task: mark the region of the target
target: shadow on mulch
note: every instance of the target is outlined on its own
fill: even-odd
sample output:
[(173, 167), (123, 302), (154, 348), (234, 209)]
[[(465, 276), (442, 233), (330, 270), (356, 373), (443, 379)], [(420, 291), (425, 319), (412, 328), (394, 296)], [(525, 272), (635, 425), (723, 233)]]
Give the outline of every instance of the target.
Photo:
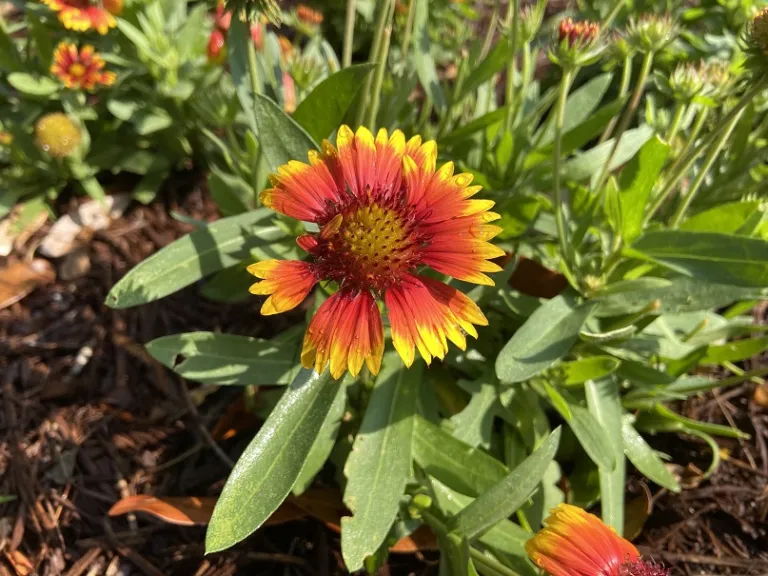
[[(67, 575), (178, 575), (290, 574), (343, 575), (338, 536), (313, 519), (263, 529), (231, 551), (204, 558), (204, 527), (180, 528), (157, 523), (145, 516), (108, 518), (106, 512), (120, 498), (134, 494), (207, 496), (218, 494), (230, 470), (226, 458), (236, 458), (252, 437), (244, 433), (222, 442), (224, 457), (212, 450), (202, 430), (210, 430), (240, 392), (225, 388), (205, 398), (149, 358), (142, 345), (159, 336), (198, 330), (222, 331), (241, 335), (269, 337), (290, 325), (291, 315), (263, 318), (252, 298), (241, 304), (223, 304), (205, 300), (195, 285), (157, 302), (126, 310), (110, 310), (102, 302), (113, 284), (134, 265), (193, 228), (168, 216), (169, 209), (205, 222), (218, 219), (218, 212), (193, 175), (176, 178), (174, 189), (194, 191), (145, 206), (135, 205), (106, 231), (95, 234), (88, 247), (92, 268), (86, 277), (44, 287), (0, 313), (0, 386), (4, 408), (0, 412), (0, 495), (17, 495), (17, 500), (0, 505), (0, 574)], [(679, 496), (659, 491), (654, 494), (654, 511), (639, 542), (680, 574), (768, 574), (768, 539), (766, 535), (768, 460), (765, 444), (768, 415), (749, 402), (751, 387), (744, 387), (694, 399), (683, 408), (686, 415), (727, 424), (726, 414), (753, 437), (745, 444), (722, 442), (732, 456), (713, 477)], [(706, 452), (700, 445), (669, 435), (653, 439), (659, 449), (671, 454), (676, 462), (706, 467)], [(436, 555), (428, 552), (425, 557), (393, 555), (380, 575), (438, 574)]]

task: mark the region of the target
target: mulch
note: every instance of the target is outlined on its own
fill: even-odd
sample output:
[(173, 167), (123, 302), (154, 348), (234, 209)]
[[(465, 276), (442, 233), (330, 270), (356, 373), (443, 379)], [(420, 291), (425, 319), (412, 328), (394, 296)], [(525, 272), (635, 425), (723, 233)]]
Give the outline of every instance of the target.
[[(169, 210), (208, 222), (219, 216), (195, 173), (179, 174), (164, 199), (146, 206), (134, 205), (106, 231), (97, 232), (87, 245), (92, 269), (78, 280), (48, 284), (0, 312), (0, 495), (15, 495), (16, 499), (0, 504), (0, 575), (39, 574), (43, 576), (144, 575), (314, 574), (321, 576), (343, 574), (338, 534), (313, 518), (264, 528), (231, 551), (204, 557), (204, 526), (179, 527), (162, 523), (144, 515), (109, 517), (106, 512), (120, 499), (137, 493), (170, 496), (214, 496), (221, 490), (233, 461), (249, 441), (258, 422), (231, 437), (214, 438), (211, 432), (228, 408), (239, 401), (242, 390), (224, 388), (207, 395), (152, 360), (141, 345), (159, 336), (198, 330), (221, 331), (241, 335), (269, 337), (288, 326), (292, 317), (265, 320), (253, 299), (230, 305), (204, 299), (195, 285), (157, 302), (126, 310), (111, 310), (102, 305), (110, 288), (128, 269), (193, 228), (169, 216)], [(698, 397), (683, 405), (684, 414), (722, 424), (730, 419), (752, 435), (749, 441), (720, 443), (729, 454), (716, 474), (677, 496), (654, 488), (653, 511), (638, 542), (677, 574), (768, 574), (768, 455), (766, 451), (767, 412), (751, 402), (752, 384), (737, 389)], [(653, 441), (682, 465), (706, 467), (707, 452), (698, 441), (667, 435)], [(393, 555), (379, 574), (439, 574), (435, 552), (413, 555)]]

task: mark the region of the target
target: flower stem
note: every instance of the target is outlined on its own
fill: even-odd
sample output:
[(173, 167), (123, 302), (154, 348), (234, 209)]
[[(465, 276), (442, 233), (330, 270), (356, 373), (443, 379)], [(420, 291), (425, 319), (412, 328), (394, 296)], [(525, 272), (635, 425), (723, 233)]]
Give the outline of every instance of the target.
[(247, 41), (247, 53), (249, 68), (249, 75), (250, 77), (252, 94), (255, 101), (255, 97), (259, 92), (257, 58), (254, 44), (249, 35)]
[(568, 241), (568, 232), (565, 221), (565, 208), (561, 187), (561, 173), (562, 135), (565, 106), (569, 89), (572, 82), (574, 74), (573, 70), (564, 69), (559, 88), (558, 100), (556, 104), (555, 117), (554, 156), (553, 155), (555, 218), (561, 252), (561, 257), (566, 276), (573, 277), (570, 268), (570, 247)]
[(345, 20), (344, 37), (342, 61), (342, 67), (345, 68), (351, 66), (354, 35), (354, 31), (356, 16), (356, 0), (347, 0)]
[[(624, 98), (627, 94), (629, 90), (629, 84), (631, 79), (632, 67), (632, 56), (627, 56), (624, 61), (624, 62), (618, 96), (620, 98)], [(601, 144), (609, 139), (617, 123), (618, 120), (615, 116), (609, 123), (601, 135), (598, 144)]]
[[(768, 75), (752, 86), (742, 97), (734, 107), (718, 124), (697, 148), (680, 157), (671, 170), (669, 179), (646, 217), (646, 222), (650, 220), (658, 209), (673, 191), (678, 183), (690, 169), (700, 154), (714, 141), (719, 138), (724, 129), (728, 126), (735, 116), (740, 115), (743, 110), (756, 95), (763, 90), (768, 82)], [(688, 142), (694, 142), (692, 138)]]
[(407, 59), (410, 42), (412, 35), (415, 16), (415, 10), (417, 2), (422, 0), (410, 0), (408, 8), (408, 14), (405, 29), (403, 33), (402, 48), (402, 58)]
[(519, 576), (519, 573), (507, 567), (496, 560), (488, 556), (476, 549), (470, 546), (470, 556), (475, 564), (483, 566), (483, 573), (490, 574), (494, 576)]
[(601, 23), (600, 26), (603, 31), (609, 29), (613, 21), (618, 15), (622, 7), (625, 5), (626, 1), (624, 0), (617, 0), (613, 7), (611, 11)]
[(710, 144), (708, 152), (704, 159), (703, 164), (689, 190), (679, 205), (672, 218), (670, 224), (671, 228), (677, 228), (691, 204), (695, 196), (708, 173), (731, 134), (741, 116), (743, 107), (731, 120), (717, 139)]
[[(387, 0), (380, 3), (380, 7), (369, 55), (369, 62), (378, 65), (383, 42), (384, 30), (387, 24), (390, 11), (390, 5), (393, 4), (393, 0)], [(371, 92), (373, 81), (373, 75), (369, 74), (361, 94), (359, 107), (357, 113), (356, 122), (357, 126), (362, 125), (368, 105), (368, 99)]]
[(678, 131), (684, 114), (686, 110), (686, 106), (681, 102), (677, 102), (674, 114), (670, 124), (669, 131), (667, 137), (667, 142), (671, 144), (676, 135)]
[(394, 11), (394, 2), (390, 0), (389, 5), (387, 23), (383, 31), (380, 49), (377, 58), (377, 65), (371, 92), (371, 101), (368, 113), (366, 125), (372, 130), (375, 130), (376, 119), (379, 107), (382, 86), (387, 64), (392, 28), (391, 22)]
[(513, 116), (513, 108), (512, 104), (515, 99), (515, 89), (514, 85), (517, 67), (516, 62), (517, 35), (519, 23), (520, 0), (510, 0), (508, 7), (506, 22), (507, 26), (511, 25), (510, 48), (512, 55), (506, 70), (505, 103), (508, 107), (507, 110), (505, 122), (506, 131), (511, 131)]
[(653, 51), (648, 51), (644, 56), (642, 64), (637, 81), (629, 103), (620, 120), (612, 149), (604, 165), (600, 176), (594, 189), (598, 194), (603, 189), (610, 173), (610, 167), (620, 144), (622, 136), (627, 129), (637, 107), (644, 90), (646, 82), (652, 66), (654, 55)]

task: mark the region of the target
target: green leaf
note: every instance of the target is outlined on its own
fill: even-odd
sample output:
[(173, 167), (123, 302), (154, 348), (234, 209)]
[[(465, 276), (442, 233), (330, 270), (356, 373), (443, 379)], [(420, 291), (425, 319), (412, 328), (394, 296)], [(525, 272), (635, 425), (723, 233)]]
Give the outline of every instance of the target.
[(622, 171), (619, 180), (619, 196), (623, 225), (623, 236), (625, 242), (631, 242), (642, 233), (644, 214), (650, 195), (669, 154), (670, 146), (661, 140), (657, 135), (648, 140)]
[(645, 476), (657, 484), (675, 493), (680, 492), (680, 485), (672, 474), (665, 466), (663, 462), (656, 452), (633, 427), (630, 417), (624, 417), (622, 421), (622, 435), (624, 451), (630, 462)]
[(618, 282), (611, 285), (611, 290), (602, 292), (594, 296), (591, 301), (600, 304), (595, 312), (595, 317), (607, 317), (637, 313), (657, 299), (660, 307), (654, 311), (658, 314), (675, 314), (724, 307), (736, 301), (764, 297), (768, 292), (757, 288), (747, 288), (704, 282), (680, 275), (670, 280), (650, 277)]
[(173, 120), (169, 114), (161, 108), (156, 107), (148, 110), (143, 109), (136, 112), (131, 119), (138, 135), (148, 135), (165, 129), (169, 127), (173, 124)]
[(411, 453), (417, 390), (422, 377), (421, 363), (411, 370), (405, 367), (397, 354), (393, 352), (386, 355), (358, 433), (344, 468), (347, 483), (344, 493), (344, 502), (353, 513), (353, 517), (343, 517), (341, 521), (341, 535), (342, 553), (347, 568), (351, 571), (362, 569), (365, 558), (375, 554), (384, 541), (398, 513), (400, 500), (411, 472)]
[(342, 419), (346, 409), (347, 387), (354, 379), (348, 376), (339, 385), (338, 391), (326, 418), (307, 456), (305, 464), (292, 489), (293, 494), (297, 496), (309, 489), (315, 477), (323, 468), (335, 445)]
[(256, 279), (247, 270), (248, 263), (244, 262), (215, 273), (205, 282), (200, 290), (200, 294), (205, 298), (219, 302), (242, 302), (252, 297), (248, 290), (251, 285), (255, 283)]
[(211, 384), (224, 385), (265, 385), (288, 384), (293, 375), (297, 351), (297, 347), (278, 345), (266, 340), (228, 334), (208, 332), (192, 332), (182, 334), (170, 335), (153, 340), (146, 345), (148, 352), (157, 360), (180, 375), (190, 380)]
[(507, 111), (507, 107), (503, 107), (483, 115), (457, 128), (447, 135), (439, 139), (440, 146), (449, 146), (462, 143), (470, 136), (504, 119)]
[(648, 259), (690, 276), (718, 283), (739, 286), (762, 288), (768, 286), (768, 240), (710, 232), (701, 232), (678, 230), (664, 230), (646, 233), (633, 244), (627, 255)]
[(601, 380), (588, 382), (585, 386), (586, 395), (589, 411), (601, 425), (605, 432), (605, 437), (612, 448), (616, 466), (611, 470), (603, 467), (599, 467), (602, 518), (606, 524), (613, 527), (621, 536), (624, 526), (624, 494), (626, 478), (626, 462), (622, 437), (622, 410), (618, 384), (611, 378), (606, 378)]
[(245, 114), (249, 126), (254, 133), (258, 133), (257, 125), (252, 94), (252, 87), (248, 62), (248, 45), (252, 40), (248, 23), (233, 16), (227, 38), (227, 55), (231, 75), (241, 107)]
[[(590, 117), (593, 111), (597, 108), (610, 85), (613, 77), (613, 73), (605, 73), (595, 77), (568, 96), (564, 113), (563, 135), (575, 128)], [(554, 122), (546, 124), (546, 131), (542, 137), (540, 146), (546, 145), (554, 140), (555, 130)]]
[(258, 529), (280, 505), (287, 496), (299, 475), (337, 393), (338, 385), (326, 370), (321, 376), (314, 371), (303, 369), (287, 389), (262, 427), (241, 456), (231, 473), (217, 502), (207, 530), (205, 548), (206, 554), (222, 551), (241, 541)]
[(123, 100), (112, 98), (107, 101), (107, 109), (117, 118), (124, 121), (130, 121), (135, 113), (140, 109), (141, 105), (137, 102), (129, 100)]
[(428, 26), (429, 22), (429, 4), (427, 0), (421, 0), (416, 2), (413, 20), (413, 32), (414, 44), (413, 59), (417, 75), (421, 84), (434, 106), (441, 115), (445, 112), (447, 104), (445, 94), (438, 78), (436, 66), (432, 53)]
[(725, 362), (738, 362), (756, 356), (764, 351), (768, 348), (768, 337), (763, 337), (736, 341), (721, 345), (717, 345), (709, 346), (705, 356), (702, 361), (703, 363), (718, 364)]
[(373, 64), (365, 63), (348, 67), (332, 74), (315, 87), (305, 99), (301, 102), (292, 115), (293, 120), (306, 130), (308, 136), (318, 142), (328, 137), (341, 125), (348, 110), (355, 100), (366, 78), (373, 68)]
[(565, 392), (559, 392), (550, 386), (547, 391), (552, 401), (553, 406), (568, 424), (584, 450), (592, 461), (602, 469), (608, 471), (614, 470), (616, 466), (616, 458), (606, 430), (589, 410), (578, 404)]
[(559, 295), (540, 306), (515, 333), (498, 355), (496, 362), (496, 373), (503, 385), (524, 381), (541, 372), (568, 353), (573, 343), (577, 340), (579, 332), (594, 307), (591, 303), (577, 305), (572, 297)]
[(474, 382), (468, 382), (462, 387), (469, 390), (471, 394), (469, 403), (463, 410), (450, 418), (450, 422), (453, 426), (453, 436), (473, 447), (482, 445), (485, 449), (490, 447), (491, 436), (494, 413), (493, 409), (496, 404), (497, 398), (496, 386), (488, 382), (489, 378)]
[(236, 215), (247, 211), (255, 196), (253, 188), (244, 180), (240, 177), (221, 170), (212, 164), (210, 173), (208, 177), (208, 185), (211, 195), (220, 211), (225, 216)]
[(271, 222), (273, 212), (267, 209), (259, 209), (240, 215), (219, 220), (173, 242), (137, 265), (113, 286), (106, 299), (106, 305), (117, 309), (130, 307), (156, 300), (181, 289), (216, 271), (232, 266), (249, 257), (249, 250), (263, 243), (270, 243), (283, 237), (285, 233)]
[(570, 362), (563, 362), (551, 370), (552, 376), (557, 379), (559, 384), (567, 386), (581, 385), (588, 380), (597, 379), (611, 374), (619, 367), (620, 361), (612, 356), (598, 355)]
[(471, 496), (477, 496), (487, 490), (509, 473), (505, 465), (481, 450), (476, 449), (453, 437), (449, 432), (417, 415), (415, 419), (413, 445), (413, 457), (422, 469), (451, 488)]
[(8, 31), (4, 20), (0, 20), (0, 69), (9, 72), (15, 72), (23, 69), (24, 66), (13, 39)]
[(492, 78), (494, 74), (500, 71), (506, 66), (513, 56), (513, 52), (507, 39), (502, 35), (483, 61), (474, 67), (461, 86), (461, 89), (456, 98), (456, 102), (460, 102), (465, 97), (473, 92), (481, 85)]
[(45, 77), (36, 77), (30, 74), (22, 72), (13, 72), (7, 76), (8, 83), (17, 90), (28, 96), (41, 97), (48, 97), (58, 92), (61, 86), (52, 79)]
[(728, 234), (736, 234), (753, 214), (760, 210), (761, 201), (756, 201), (736, 202), (721, 204), (692, 216), (681, 223), (679, 228), (683, 230), (705, 232), (716, 232)]
[(479, 497), (454, 517), (450, 524), (451, 528), (471, 539), (485, 532), (493, 526), (513, 513), (523, 505), (540, 482), (547, 468), (554, 457), (560, 442), (561, 429), (557, 428), (549, 436), (543, 444), (503, 479)]
[[(507, 519), (503, 519), (484, 533), (478, 536), (477, 541), (483, 545), (508, 556), (507, 560), (513, 562), (513, 567), (517, 572), (526, 576), (534, 576), (537, 572), (532, 564), (528, 559), (524, 546), (531, 535), (519, 525)], [(429, 482), (438, 508), (448, 517), (453, 517), (473, 502), (473, 498), (464, 495), (450, 488), (435, 478), (430, 478)]]
[[(581, 180), (589, 178), (599, 171), (608, 159), (614, 144), (613, 138), (583, 153), (579, 154), (564, 164), (563, 169), (563, 177), (572, 180)], [(638, 128), (626, 131), (622, 138), (616, 153), (610, 165), (610, 170), (614, 170), (631, 159), (638, 151), (653, 135), (653, 129), (649, 126), (645, 125)]]
[(283, 111), (275, 102), (262, 95), (255, 95), (254, 110), (258, 129), (257, 136), (262, 149), (271, 170), (275, 171), (281, 166), (292, 160), (306, 161), (309, 150), (319, 148), (306, 131)]

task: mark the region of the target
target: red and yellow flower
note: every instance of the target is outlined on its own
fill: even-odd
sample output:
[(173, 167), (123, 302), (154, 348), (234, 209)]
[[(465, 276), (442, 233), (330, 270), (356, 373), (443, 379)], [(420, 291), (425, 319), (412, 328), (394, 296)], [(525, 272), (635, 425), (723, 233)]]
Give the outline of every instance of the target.
[(417, 272), (426, 265), (455, 279), (479, 284), (494, 285), (486, 273), (501, 270), (489, 260), (505, 253), (487, 241), (502, 230), (490, 223), (500, 217), (490, 211), (493, 201), (472, 199), (482, 187), (471, 185), (471, 174), (454, 174), (453, 162), (436, 169), (437, 149), (434, 141), (423, 142), (419, 135), (406, 142), (403, 132), (380, 130), (375, 137), (364, 127), (355, 132), (343, 125), (338, 131), (336, 148), (324, 140), (321, 152), (310, 151), (308, 164), (292, 160), (271, 176), (272, 187), (261, 193), (262, 204), (293, 218), (317, 224), (319, 232), (300, 236), (296, 243), (311, 256), (310, 261), (267, 261), (250, 265), (249, 272), (264, 280), (251, 286), (251, 293), (269, 296), (261, 309), (267, 315), (287, 311), (299, 305), (319, 281), (333, 281), (340, 288), (320, 306), (308, 327), (302, 350), (302, 364), (321, 373), (329, 363), (332, 376), (338, 379), (347, 369), (355, 376), (365, 363), (373, 374), (378, 373), (384, 349), (382, 320), (377, 300), (387, 307), (393, 345), (407, 366), (413, 364), (416, 349), (426, 362), (446, 356), (449, 341), (464, 350), (467, 334), (477, 338), (476, 325), (488, 325), (485, 317), (473, 300), (454, 288)]
[(533, 562), (540, 568), (552, 576), (668, 576), (668, 570), (660, 565), (643, 559), (633, 544), (619, 535), (595, 516), (578, 507), (566, 504), (561, 504), (553, 510), (551, 514), (545, 521), (545, 527), (526, 543), (526, 551)]
[(105, 62), (95, 51), (93, 46), (87, 45), (82, 47), (79, 51), (75, 44), (65, 42), (61, 42), (55, 49), (53, 58), (54, 62), (50, 70), (67, 88), (91, 90), (98, 85), (109, 86), (113, 84), (116, 78), (115, 73), (103, 70)]
[(116, 21), (114, 17), (121, 14), (123, 9), (123, 0), (103, 0), (99, 3), (89, 0), (40, 0), (52, 10), (58, 12), (58, 18), (67, 29), (82, 32), (94, 30), (103, 35), (116, 26)]

